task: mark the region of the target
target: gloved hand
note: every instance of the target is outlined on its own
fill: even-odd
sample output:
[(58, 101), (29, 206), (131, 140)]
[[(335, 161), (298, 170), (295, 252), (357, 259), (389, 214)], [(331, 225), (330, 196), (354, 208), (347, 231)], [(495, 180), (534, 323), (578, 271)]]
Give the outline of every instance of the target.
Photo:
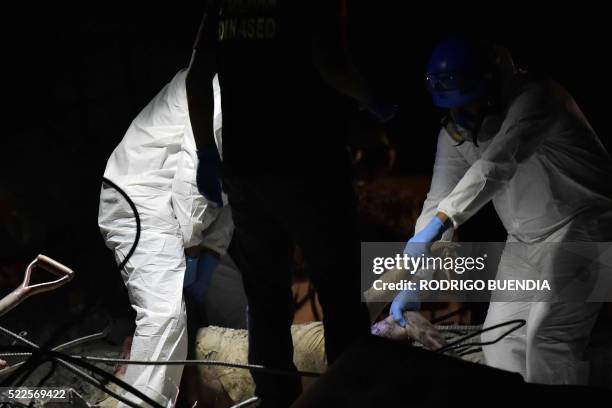
[(199, 192), (210, 202), (215, 204), (219, 208), (223, 207), (222, 194), (222, 188), (220, 180), (221, 170), (221, 160), (216, 146), (209, 146), (197, 151), (198, 159), (198, 164), (196, 176), (196, 181)]
[(397, 295), (394, 299), (391, 305), (390, 310), (390, 314), (397, 323), (402, 327), (406, 327), (406, 322), (403, 315), (404, 311), (412, 311), (419, 310), (421, 306), (421, 303), (419, 299), (419, 295), (417, 290), (412, 291), (410, 290), (404, 290)]
[(202, 302), (203, 301), (209, 286), (213, 273), (217, 268), (219, 263), (219, 259), (218, 255), (208, 252), (202, 252), (197, 261), (197, 266), (195, 269), (195, 279), (188, 283), (187, 276), (190, 264), (188, 256), (187, 261), (187, 268), (184, 283), (184, 291), (185, 295), (198, 302)]
[(441, 219), (436, 216), (434, 216), (430, 222), (420, 231), (409, 240), (404, 250), (404, 253), (411, 257), (416, 257), (426, 252), (427, 246), (431, 243), (440, 239), (447, 228), (444, 224)]
[(185, 274), (183, 282), (183, 286), (184, 288), (192, 284), (196, 280), (199, 256), (186, 256), (186, 267)]
[[(427, 253), (429, 248), (429, 244), (440, 239), (447, 228), (442, 220), (435, 215), (430, 222), (420, 231), (411, 238), (405, 246), (404, 253), (410, 257), (418, 257)], [(395, 298), (391, 306), (390, 313), (394, 319), (400, 326), (405, 327), (406, 323), (403, 316), (404, 311), (420, 310), (420, 300), (418, 291), (405, 290), (399, 293)]]

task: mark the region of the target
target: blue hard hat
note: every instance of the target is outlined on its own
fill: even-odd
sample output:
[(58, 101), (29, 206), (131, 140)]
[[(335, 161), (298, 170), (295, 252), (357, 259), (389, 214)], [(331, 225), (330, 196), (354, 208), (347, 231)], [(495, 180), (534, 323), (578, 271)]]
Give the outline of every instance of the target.
[(477, 42), (458, 36), (450, 36), (440, 42), (433, 51), (427, 66), (426, 81), (428, 89), (432, 95), (434, 105), (443, 108), (454, 108), (463, 106), (483, 96), (487, 91), (487, 77), (490, 73), (491, 68), (484, 48)]

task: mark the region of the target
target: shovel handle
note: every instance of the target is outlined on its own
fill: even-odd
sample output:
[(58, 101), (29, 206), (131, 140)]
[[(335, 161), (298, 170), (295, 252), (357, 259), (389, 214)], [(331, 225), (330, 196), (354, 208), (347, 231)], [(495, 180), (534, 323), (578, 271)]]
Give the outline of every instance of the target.
[(60, 263), (44, 255), (41, 254), (37, 256), (36, 261), (36, 265), (47, 271), (61, 277), (66, 276), (70, 281), (73, 277), (74, 273), (71, 269)]
[[(0, 316), (6, 313), (16, 306), (28, 297), (36, 294), (54, 290), (66, 284), (74, 277), (74, 273), (71, 269), (60, 263), (44, 255), (38, 255), (34, 261), (29, 264), (26, 270), (23, 282), (12, 292), (0, 300)], [(32, 271), (36, 265), (47, 271), (59, 277), (57, 280), (51, 281), (33, 285), (29, 285)]]

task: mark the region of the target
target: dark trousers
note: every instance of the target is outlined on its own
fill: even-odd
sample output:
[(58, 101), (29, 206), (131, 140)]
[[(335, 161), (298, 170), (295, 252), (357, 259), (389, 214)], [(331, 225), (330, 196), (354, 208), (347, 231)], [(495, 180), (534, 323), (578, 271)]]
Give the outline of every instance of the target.
[[(232, 246), (234, 258), (242, 274), (248, 305), (249, 362), (279, 369), (294, 370), (292, 337), (290, 329), (294, 314), (291, 288), (292, 278), (291, 273), (295, 244), (300, 246), (323, 310), (327, 359), (330, 364), (353, 342), (369, 333), (369, 320), (365, 304), (361, 302), (360, 279), (360, 249), (356, 226), (355, 199), (350, 177), (328, 178), (317, 178), (226, 177), (224, 185), (231, 205), (235, 228)], [(301, 392), (301, 377), (265, 374), (252, 372), (256, 387), (256, 394), (269, 406), (288, 406)]]

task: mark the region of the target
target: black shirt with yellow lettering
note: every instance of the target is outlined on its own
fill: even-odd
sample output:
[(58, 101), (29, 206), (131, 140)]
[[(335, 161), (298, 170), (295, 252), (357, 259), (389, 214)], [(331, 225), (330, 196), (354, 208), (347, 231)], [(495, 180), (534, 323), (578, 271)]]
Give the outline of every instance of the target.
[(214, 36), (217, 67), (221, 89), (223, 120), (223, 151), (225, 172), (236, 174), (267, 173), (285, 175), (294, 173), (307, 174), (344, 170), (349, 165), (345, 139), (345, 117), (347, 101), (325, 83), (313, 65), (312, 56), (313, 31), (320, 20), (334, 17), (334, 0), (219, 0), (203, 35)]

